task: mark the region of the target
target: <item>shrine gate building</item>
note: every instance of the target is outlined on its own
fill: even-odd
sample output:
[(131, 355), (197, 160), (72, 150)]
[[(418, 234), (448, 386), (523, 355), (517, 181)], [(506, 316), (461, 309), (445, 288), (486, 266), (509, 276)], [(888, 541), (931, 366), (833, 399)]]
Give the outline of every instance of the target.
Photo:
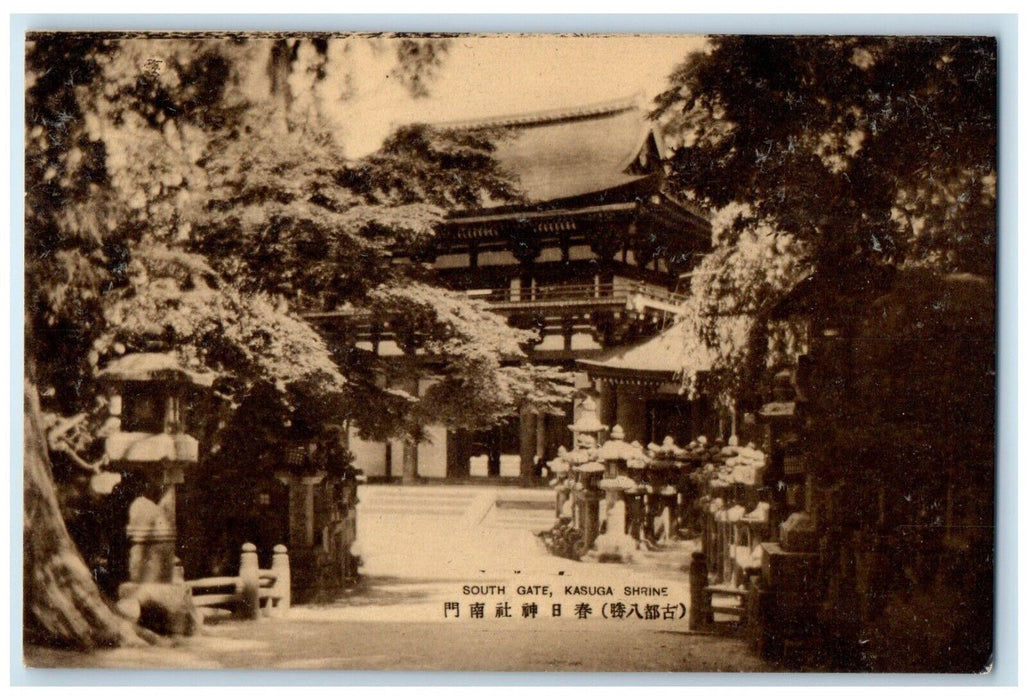
[[(665, 356), (659, 373), (641, 366), (634, 382), (631, 363), (608, 367), (618, 354), (669, 329), (683, 299), (678, 282), (711, 247), (711, 226), (701, 209), (669, 196), (663, 188), (665, 149), (659, 130), (635, 99), (573, 109), (436, 126), (447, 128), (500, 131), (494, 155), (502, 168), (517, 177), (525, 203), (451, 212), (441, 225), (427, 259), (446, 285), (481, 300), (515, 327), (537, 329), (541, 339), (529, 352), (530, 361), (579, 370), (577, 386), (599, 398), (601, 415), (620, 420), (629, 440), (647, 442), (670, 432), (695, 432), (694, 427), (668, 427), (665, 419), (648, 417), (655, 402), (679, 402), (676, 413), (696, 425), (696, 407), (684, 406), (672, 387), (673, 376)], [(418, 445), (418, 476), (432, 478), (483, 476), (530, 476), (563, 445), (570, 445), (568, 426), (575, 418), (571, 403), (563, 416), (525, 412), (493, 430), (473, 433), (429, 426), (429, 440)], [(353, 433), (350, 448), (368, 478), (399, 476), (402, 469), (400, 444), (364, 442)], [(362, 333), (357, 346), (383, 356), (401, 352), (385, 328)], [(325, 326), (331, 314), (308, 315)], [(589, 366), (575, 364), (595, 359)]]

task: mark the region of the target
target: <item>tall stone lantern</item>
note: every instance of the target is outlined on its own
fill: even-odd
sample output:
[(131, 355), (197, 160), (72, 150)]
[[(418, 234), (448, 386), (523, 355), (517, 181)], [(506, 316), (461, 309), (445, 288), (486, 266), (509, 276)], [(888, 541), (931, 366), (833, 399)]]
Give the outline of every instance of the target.
[(653, 482), (653, 492), (648, 499), (647, 518), (653, 525), (654, 531), (659, 533), (658, 542), (667, 542), (676, 536), (678, 525), (678, 488), (679, 474), (683, 467), (685, 450), (677, 446), (671, 436), (666, 436), (661, 445), (650, 444), (653, 458), (650, 462), (649, 469)]
[[(109, 462), (116, 471), (141, 473), (146, 483), (146, 494), (135, 499), (130, 506), (126, 531), (129, 539), (129, 580), (118, 589), (121, 601), (160, 598), (166, 601), (186, 594), (181, 583), (175, 583), (176, 519), (176, 486), (184, 481), (184, 475), (198, 460), (198, 440), (187, 432), (191, 400), (212, 387), (215, 375), (190, 371), (182, 367), (172, 353), (134, 353), (116, 359), (97, 375), (98, 381), (106, 388), (110, 416), (107, 422), (105, 450)], [(187, 623), (168, 622), (173, 628)]]
[(586, 551), (591, 548), (599, 532), (599, 505), (604, 493), (599, 489), (599, 482), (605, 472), (605, 467), (596, 460), (597, 446), (600, 433), (608, 428), (599, 421), (595, 400), (587, 396), (582, 403), (579, 416), (573, 425), (568, 426), (574, 435), (575, 449), (567, 455), (576, 476), (572, 491), (574, 502), (574, 524), (582, 533)]
[(574, 476), (572, 472), (570, 463), (567, 457), (568, 453), (565, 447), (561, 446), (555, 458), (546, 463), (554, 477), (551, 483), (555, 491), (555, 517), (559, 520), (563, 517), (571, 518), (573, 513), (567, 512), (568, 504), (572, 503), (570, 496), (574, 481)]
[(609, 439), (599, 448), (597, 457), (605, 464), (606, 469), (604, 477), (598, 484), (606, 494), (606, 532), (597, 538), (596, 547), (601, 560), (623, 560), (631, 556), (630, 552), (636, 548), (636, 541), (627, 532), (627, 524), (625, 492), (637, 487), (636, 481), (628, 475), (628, 461), (640, 458), (636, 449), (624, 441), (624, 432), (620, 425), (616, 425), (611, 431)]

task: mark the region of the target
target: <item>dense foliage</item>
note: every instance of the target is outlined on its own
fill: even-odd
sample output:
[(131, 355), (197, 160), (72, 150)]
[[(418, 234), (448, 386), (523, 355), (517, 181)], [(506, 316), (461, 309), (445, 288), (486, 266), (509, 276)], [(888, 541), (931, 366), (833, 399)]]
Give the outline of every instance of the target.
[(881, 289), (881, 269), (923, 267), (936, 271), (993, 275), (996, 225), (996, 42), (984, 37), (935, 38), (714, 36), (706, 50), (691, 56), (676, 69), (655, 113), (676, 142), (669, 186), (713, 210), (720, 221), (716, 251), (699, 265), (692, 287), (697, 314), (695, 340), (707, 350), (686, 349), (684, 363), (687, 376), (694, 364), (713, 366), (706, 376), (714, 393), (739, 395), (743, 366), (750, 364), (746, 382), (757, 380), (767, 341), (763, 319), (804, 274), (815, 273), (813, 294), (822, 300), (821, 310), (848, 324)]
[[(676, 70), (656, 112), (677, 139), (670, 185), (729, 219), (714, 253), (701, 263), (693, 282), (696, 329), (685, 357), (710, 367), (707, 390), (735, 402), (764, 375), (776, 351), (799, 341), (791, 350), (803, 398), (797, 434), (810, 485), (804, 504), (818, 520), (825, 582), (820, 616), (840, 653), (833, 661), (857, 668), (983, 672), (991, 664), (995, 442), (995, 284), (997, 167), (997, 55), (995, 39), (982, 37), (713, 37), (707, 50), (691, 57)], [(776, 337), (767, 321), (770, 312), (807, 327), (807, 338)]]
[(886, 262), (933, 265), (945, 270), (990, 273), (994, 267), (996, 174), (996, 47), (993, 38), (803, 37), (738, 36), (713, 38), (709, 51), (692, 56), (672, 74), (670, 87), (660, 96), (658, 113), (679, 136), (672, 174), (673, 183), (715, 209), (739, 202), (749, 206), (738, 219), (740, 228), (755, 220), (812, 245), (809, 253), (819, 266), (843, 266), (856, 255)]
[(733, 412), (741, 408), (753, 410), (749, 402), (769, 368), (781, 365), (804, 341), (795, 327), (787, 323), (768, 325), (767, 314), (809, 270), (804, 246), (789, 234), (778, 235), (767, 226), (752, 226), (738, 233), (730, 229), (740, 207), (730, 205), (713, 217), (716, 242), (713, 252), (705, 256), (691, 273), (690, 292), (680, 322), (686, 326), (681, 351), (683, 380), (691, 393), (709, 395), (723, 409)]
[[(315, 439), (327, 424), (353, 423), (369, 434), (417, 439), (428, 421), (464, 427), (486, 426), (523, 404), (563, 399), (568, 388), (558, 375), (526, 366), (520, 346), (532, 339), (460, 295), (442, 290), (418, 261), (429, 254), (435, 225), (449, 208), (517, 197), (515, 185), (494, 165), (490, 141), (480, 136), (413, 127), (397, 130), (353, 109), (393, 91), (423, 97), (446, 57), (447, 42), (435, 39), (353, 37), (165, 36), (70, 33), (29, 35), (26, 44), (26, 333), (27, 407), (39, 386), (44, 411), (67, 414), (98, 409), (94, 376), (107, 360), (130, 351), (172, 351), (188, 367), (215, 372), (224, 411), (212, 411), (203, 429), (204, 468), (253, 475), (254, 466), (271, 468), (281, 442)], [(40, 505), (26, 511), (26, 551), (40, 553), (26, 565), (26, 604), (44, 639), (74, 644), (116, 640), (123, 634), (104, 609), (57, 513), (49, 460), (37, 449), (26, 462), (26, 490)], [(406, 355), (387, 364), (353, 345), (353, 329), (328, 338), (303, 318), (308, 311), (341, 311), (358, 324), (371, 317), (393, 322)], [(338, 431), (321, 437), (339, 446)], [(413, 262), (394, 264), (397, 252)], [(26, 429), (46, 424), (35, 416)]]
[[(346, 59), (361, 50), (358, 39), (238, 39), (231, 37), (163, 39), (77, 35), (36, 37), (28, 47), (28, 255), (32, 346), (39, 349), (38, 377), (68, 409), (89, 401), (88, 381), (97, 363), (117, 350), (175, 348), (188, 363), (284, 388), (301, 380), (332, 393), (346, 384), (334, 362), (353, 354), (340, 347), (328, 348), (294, 313), (312, 310), (350, 310), (385, 317), (411, 315), (432, 352), (451, 358), (432, 371), (446, 379), (426, 415), (449, 416), (441, 397), (454, 401), (452, 416), (463, 426), (462, 412), (484, 423), (513, 408), (524, 395), (509, 391), (506, 365), (524, 358), (518, 346), (529, 339), (462, 298), (435, 288), (428, 273), (415, 263), (405, 268), (389, 262), (395, 250), (416, 254), (430, 246), (434, 227), (448, 208), (516, 196), (516, 189), (491, 160), (491, 144), (481, 136), (411, 127), (396, 132), (374, 153), (357, 161), (345, 158), (345, 129), (336, 123), (335, 102), (359, 101), (361, 95), (331, 92), (355, 71)], [(371, 53), (394, 53), (397, 81), (420, 95), (445, 54), (445, 41), (367, 40)], [(381, 432), (403, 428), (401, 405), (379, 396), (347, 415)], [(365, 358), (343, 363), (353, 399), (380, 386), (369, 374), (382, 369)], [(366, 408), (385, 402), (391, 409), (377, 415)], [(45, 352), (59, 344), (66, 352)]]

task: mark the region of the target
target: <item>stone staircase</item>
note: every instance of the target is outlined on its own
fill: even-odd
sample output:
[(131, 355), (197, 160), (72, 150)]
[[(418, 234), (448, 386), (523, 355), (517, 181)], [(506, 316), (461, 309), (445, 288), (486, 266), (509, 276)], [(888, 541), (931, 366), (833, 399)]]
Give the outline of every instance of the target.
[(415, 523), (429, 520), (451, 522), (454, 526), (520, 530), (536, 532), (553, 526), (553, 493), (547, 489), (528, 489), (509, 487), (431, 485), (401, 486), (376, 484), (361, 486), (359, 491), (358, 522), (369, 519), (386, 519), (398, 523)]
[(548, 490), (538, 490), (498, 491), (493, 506), (487, 513), (481, 524), (486, 527), (502, 529), (523, 530), (533, 533), (551, 529), (555, 521), (553, 492)]
[(734, 622), (741, 625), (746, 622), (747, 610), (747, 596), (749, 592), (745, 589), (741, 589), (730, 585), (707, 585), (703, 593), (708, 597), (710, 609), (714, 616), (714, 622)]
[(482, 495), (480, 491), (460, 487), (426, 486), (363, 485), (359, 489), (358, 519), (365, 517), (394, 517), (402, 519), (427, 517), (460, 520), (465, 518)]

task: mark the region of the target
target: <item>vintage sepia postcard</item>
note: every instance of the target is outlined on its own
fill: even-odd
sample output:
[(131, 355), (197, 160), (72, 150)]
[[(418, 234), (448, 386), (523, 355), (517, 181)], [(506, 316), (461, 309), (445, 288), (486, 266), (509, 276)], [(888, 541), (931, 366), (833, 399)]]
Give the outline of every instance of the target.
[(994, 36), (397, 34), (222, 32), (29, 31), (24, 40), (25, 275), (23, 661), (28, 668), (493, 671), (847, 671), (983, 674), (993, 669), (996, 493), (997, 40)]

